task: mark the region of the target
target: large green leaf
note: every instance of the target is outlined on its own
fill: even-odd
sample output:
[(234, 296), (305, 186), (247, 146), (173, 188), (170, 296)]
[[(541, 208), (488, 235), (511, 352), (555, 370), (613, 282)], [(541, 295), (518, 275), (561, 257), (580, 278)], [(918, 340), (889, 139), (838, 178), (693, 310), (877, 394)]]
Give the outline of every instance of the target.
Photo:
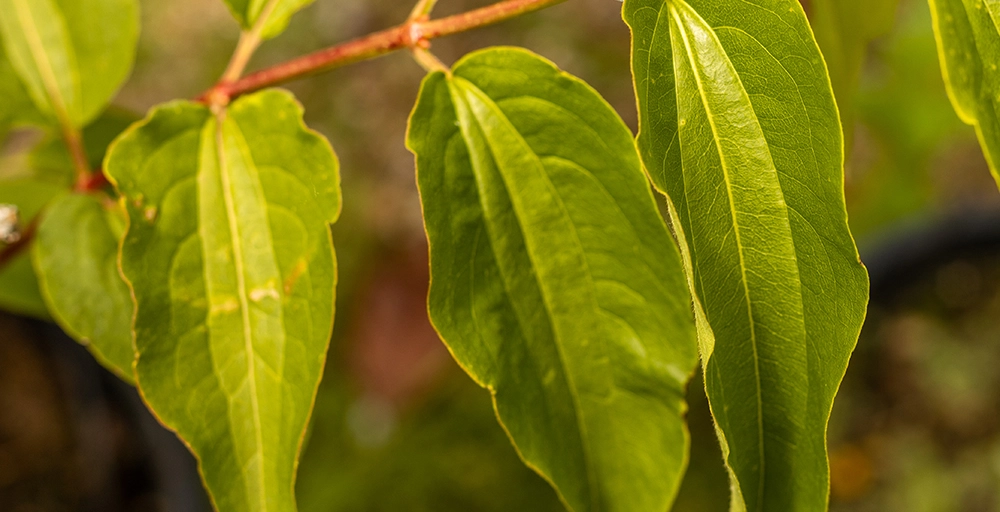
[(271, 38), (281, 33), (286, 27), (291, 17), (299, 10), (312, 3), (315, 0), (224, 0), (234, 16), (244, 29), (248, 30), (256, 28), (260, 31), (260, 37), (266, 39)]
[(337, 218), (340, 206), (338, 163), (327, 141), (303, 125), (301, 108), (287, 92), (271, 90), (240, 98), (216, 117), (205, 106), (179, 101), (158, 108), (114, 143), (106, 161), (107, 172), (122, 194), (130, 224), (122, 248), (121, 267), (136, 300), (135, 341), (138, 354), (136, 373), (139, 389), (158, 418), (181, 435), (199, 459), (203, 477), (220, 511), (294, 511), (293, 482), (301, 443), (323, 366), (332, 326), (336, 269), (328, 224)]
[(418, 178), (430, 246), (432, 282), (429, 299), (430, 318), (459, 362), (475, 380), (492, 392), (498, 416), (526, 463), (552, 482), (568, 506), (575, 511), (663, 511), (673, 500), (686, 463), (688, 438), (683, 421), (685, 384), (697, 361), (694, 325), (679, 252), (657, 210), (628, 129), (604, 100), (587, 85), (526, 50), (499, 48), (476, 53), (459, 62), (451, 73), (433, 72), (425, 80), (410, 122), (408, 144), (417, 156)]
[(867, 277), (847, 226), (844, 201), (842, 135), (829, 80), (798, 0), (625, 0), (624, 15), (633, 32), (633, 68), (640, 115), (639, 151), (655, 185), (668, 196), (675, 227), (687, 243), (682, 247), (691, 270), (691, 282), (697, 298), (706, 387), (730, 470), (734, 478), (734, 508), (769, 512), (826, 510), (828, 491), (828, 466), (824, 434), (832, 404), (863, 322), (867, 299)]
[[(0, 308), (13, 312), (47, 319), (49, 314), (39, 289), (37, 277), (32, 267), (29, 251), (25, 251), (0, 268)], [(47, 183), (28, 180), (0, 181), (0, 204), (12, 204), (18, 207), (22, 226), (26, 226), (42, 211), (45, 206), (65, 192), (64, 188)]]
[(132, 364), (134, 360), (131, 325), (133, 308), (130, 292), (119, 274), (117, 261), (119, 240), (124, 231), (125, 219), (117, 205), (104, 205), (98, 196), (67, 194), (54, 202), (47, 208), (33, 245), (33, 261), (49, 311), (66, 333), (87, 346), (100, 362), (128, 382), (134, 382)]
[(939, 59), (949, 95), (955, 110), (964, 122), (974, 126), (990, 168), (996, 180), (1000, 184), (1000, 100), (1000, 24), (1000, 0), (929, 0), (939, 53)]
[(138, 4), (136, 0), (0, 0), (0, 32), (7, 55), (38, 109), (56, 120), (79, 128), (86, 124), (104, 109), (131, 71), (136, 48), (139, 28)]
[(893, 26), (899, 0), (810, 0), (808, 4), (810, 21), (818, 44), (824, 56), (837, 100), (845, 130), (848, 135), (852, 132), (854, 120), (854, 100), (863, 65), (868, 52), (868, 47), (872, 40), (887, 33)]

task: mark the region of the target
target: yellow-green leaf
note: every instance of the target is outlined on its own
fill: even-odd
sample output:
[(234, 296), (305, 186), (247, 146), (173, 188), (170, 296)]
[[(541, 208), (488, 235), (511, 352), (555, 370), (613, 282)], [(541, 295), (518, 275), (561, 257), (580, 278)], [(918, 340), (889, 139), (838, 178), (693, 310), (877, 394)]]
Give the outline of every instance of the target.
[(987, 161), (995, 179), (1000, 184), (1000, 89), (1000, 21), (1000, 0), (929, 0), (941, 66), (950, 99), (956, 112), (965, 123), (974, 126)]
[(733, 507), (758, 512), (821, 511), (827, 508), (829, 474), (825, 438), (831, 405), (857, 339), (866, 310), (868, 282), (847, 225), (843, 187), (843, 148), (841, 126), (824, 64), (798, 0), (626, 0), (623, 12), (633, 34), (633, 69), (640, 116), (639, 150), (654, 184), (668, 196), (675, 228), (686, 243), (682, 245), (695, 293), (707, 393), (733, 480)]
[(124, 215), (116, 204), (104, 205), (98, 196), (67, 194), (52, 203), (46, 210), (33, 245), (33, 260), (43, 295), (53, 317), (66, 333), (85, 345), (103, 365), (128, 382), (134, 382), (132, 365), (134, 358), (131, 326), (133, 307), (130, 293), (118, 271), (118, 243), (125, 226)]
[(678, 250), (658, 212), (628, 129), (609, 105), (590, 87), (535, 55), (520, 49), (494, 48), (472, 54), (458, 63), (450, 73), (436, 72), (426, 78), (410, 122), (408, 144), (417, 156), (418, 180), (431, 252), (430, 318), (457, 360), (477, 382), (491, 390), (498, 416), (525, 462), (551, 482), (573, 511), (666, 511), (673, 501), (687, 461), (688, 435), (683, 421), (685, 385), (697, 361), (693, 317)]
[(240, 98), (216, 116), (202, 105), (180, 101), (154, 109), (146, 120), (133, 127), (114, 144), (106, 160), (106, 170), (122, 195), (130, 223), (122, 248), (121, 267), (136, 300), (135, 335), (137, 384), (149, 406), (167, 426), (177, 431), (198, 458), (205, 483), (219, 511), (294, 511), (293, 481), (300, 448), (324, 362), (332, 326), (336, 269), (329, 228), (340, 211), (338, 163), (327, 141), (303, 125), (301, 108), (287, 92), (271, 90)]
[(4, 100), (0, 102), (0, 141), (9, 129), (26, 124), (40, 124), (45, 120), (34, 105), (27, 91), (0, 47), (0, 97)]
[(0, 0), (0, 33), (7, 56), (38, 109), (53, 120), (80, 128), (96, 117), (107, 105), (131, 71), (139, 32), (138, 4), (136, 0)]
[(278, 35), (286, 28), (291, 17), (298, 11), (312, 3), (315, 0), (224, 0), (234, 16), (244, 29), (249, 30), (256, 27), (260, 31), (260, 35), (264, 40)]

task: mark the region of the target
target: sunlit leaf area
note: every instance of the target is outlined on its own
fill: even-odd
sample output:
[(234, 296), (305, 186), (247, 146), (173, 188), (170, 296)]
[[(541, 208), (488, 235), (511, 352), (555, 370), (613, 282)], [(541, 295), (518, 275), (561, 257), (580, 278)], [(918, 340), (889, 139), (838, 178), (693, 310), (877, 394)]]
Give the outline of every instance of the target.
[[(0, 261), (0, 512), (276, 512), (725, 512), (1000, 512), (1000, 200), (992, 154), (1000, 154), (1000, 23), (998, 0), (800, 0), (808, 25), (793, 0), (569, 0), (523, 16), (430, 41), (388, 55), (215, 100), (231, 70), (258, 70), (416, 18), (413, 3), (396, 0), (152, 0), (99, 2), (108, 12), (81, 10), (73, 0), (0, 0), (0, 205), (17, 205), (20, 233), (32, 246)], [(490, 5), (491, 0), (423, 0), (435, 20)], [(95, 175), (108, 195), (78, 194)], [(0, 228), (0, 250), (20, 243)], [(48, 23), (56, 12), (73, 23)], [(82, 151), (61, 144), (75, 136)]]

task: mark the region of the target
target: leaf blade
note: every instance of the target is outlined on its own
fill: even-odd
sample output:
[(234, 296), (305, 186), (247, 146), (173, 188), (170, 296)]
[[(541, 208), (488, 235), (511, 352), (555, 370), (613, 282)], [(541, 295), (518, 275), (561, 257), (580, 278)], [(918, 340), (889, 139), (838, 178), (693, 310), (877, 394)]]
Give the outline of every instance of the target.
[[(687, 435), (682, 421), (683, 387), (695, 363), (693, 326), (678, 253), (661, 220), (640, 169), (630, 133), (610, 107), (591, 88), (538, 57), (520, 49), (496, 48), (471, 54), (455, 66), (451, 76), (435, 72), (426, 79), (410, 122), (408, 145), (417, 157), (418, 179), (431, 249), (430, 317), (456, 359), (477, 382), (491, 390), (498, 417), (526, 463), (551, 481), (571, 510), (665, 510), (673, 500), (686, 460)], [(643, 441), (646, 455), (635, 458), (627, 436)], [(632, 429), (611, 426), (608, 415), (616, 417)]]
[[(724, 1), (626, 0), (623, 14), (633, 33), (633, 70), (640, 115), (639, 150), (655, 185), (670, 199), (672, 216), (685, 240), (691, 284), (697, 298), (707, 389), (734, 485), (733, 506), (750, 510), (825, 510), (829, 488), (825, 439), (826, 424), (832, 402), (863, 322), (868, 281), (847, 226), (843, 194), (842, 135), (826, 72), (798, 2), (782, 0)], [(744, 235), (738, 244), (733, 239), (739, 230)]]
[(974, 127), (985, 156), (995, 180), (1000, 186), (1000, 120), (996, 111), (1000, 103), (996, 93), (1000, 90), (1000, 75), (995, 64), (1000, 57), (1000, 28), (997, 23), (1000, 18), (1000, 2), (989, 0), (966, 2), (962, 0), (929, 0), (940, 65), (949, 97), (956, 112), (963, 122)]
[(133, 0), (3, 0), (0, 4), (0, 30), (7, 55), (37, 108), (51, 119), (80, 129), (102, 111), (130, 73), (135, 54), (139, 27), (137, 3)]
[(261, 39), (270, 39), (280, 34), (287, 26), (292, 16), (298, 11), (311, 4), (315, 0), (224, 0), (233, 15), (245, 30), (259, 28)]
[[(224, 120), (217, 119), (205, 107), (181, 101), (156, 110), (115, 144), (106, 160), (109, 174), (122, 193), (131, 224), (122, 249), (122, 268), (136, 295), (137, 378), (144, 398), (165, 424), (178, 431), (196, 454), (213, 501), (220, 510), (294, 510), (293, 481), (303, 436), (322, 369), (332, 326), (336, 267), (328, 226), (340, 211), (338, 162), (325, 139), (303, 127), (300, 108), (288, 93), (271, 90), (241, 98), (227, 109)], [(206, 427), (205, 415), (227, 419)]]
[(100, 200), (92, 196), (69, 194), (55, 201), (47, 210), (38, 230), (32, 253), (33, 263), (39, 278), (40, 289), (51, 314), (65, 332), (89, 348), (99, 362), (128, 383), (134, 384), (132, 364), (135, 358), (132, 342), (131, 325), (133, 306), (129, 290), (119, 274), (117, 261), (118, 241), (124, 229), (124, 218), (120, 212), (107, 210)]

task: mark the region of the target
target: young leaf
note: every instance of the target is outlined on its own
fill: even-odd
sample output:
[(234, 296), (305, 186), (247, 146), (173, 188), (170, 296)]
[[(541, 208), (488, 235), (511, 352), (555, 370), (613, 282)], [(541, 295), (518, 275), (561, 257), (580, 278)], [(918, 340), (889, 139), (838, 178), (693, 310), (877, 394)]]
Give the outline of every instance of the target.
[(135, 341), (138, 354), (136, 372), (139, 389), (155, 414), (187, 442), (198, 459), (209, 491), (219, 511), (294, 511), (293, 480), (303, 435), (322, 370), (332, 326), (336, 268), (328, 224), (337, 218), (340, 206), (338, 163), (327, 141), (304, 126), (300, 107), (287, 92), (271, 90), (240, 98), (216, 116), (203, 106), (179, 101), (155, 109), (146, 120), (131, 128), (113, 145), (106, 160), (107, 172), (122, 194), (130, 223), (122, 246), (121, 267), (136, 300)]
[(125, 221), (123, 213), (116, 208), (109, 209), (95, 196), (67, 194), (52, 203), (47, 209), (38, 229), (32, 255), (41, 290), (52, 315), (65, 332), (88, 347), (97, 360), (124, 380), (132, 384), (134, 355), (131, 326), (133, 306), (129, 291), (119, 274), (117, 262), (118, 242), (124, 230)]
[(997, 113), (1000, 108), (1000, 30), (1000, 0), (929, 0), (941, 67), (949, 97), (956, 112), (965, 123), (974, 126), (987, 161), (995, 179), (1000, 185), (1000, 118)]
[(450, 73), (434, 72), (426, 78), (410, 122), (408, 145), (417, 156), (418, 178), (430, 246), (432, 283), (429, 298), (430, 317), (457, 360), (476, 381), (491, 391), (498, 416), (526, 463), (552, 482), (570, 509), (578, 512), (668, 510), (686, 465), (688, 438), (683, 419), (685, 385), (697, 361), (693, 320), (679, 252), (657, 210), (628, 129), (607, 103), (589, 86), (523, 49), (493, 48), (466, 56)]
[(261, 39), (268, 39), (277, 36), (286, 28), (292, 15), (313, 2), (315, 0), (224, 0), (234, 16), (244, 29), (249, 30), (255, 27), (259, 27)]
[[(32, 267), (29, 252), (25, 251), (0, 268), (0, 309), (44, 319), (49, 319), (49, 313), (39, 290), (38, 280)], [(29, 224), (42, 211), (44, 207), (65, 192), (64, 188), (52, 184), (30, 180), (18, 180), (14, 181), (0, 181), (0, 204), (12, 204), (18, 207), (22, 230), (26, 229)]]
[(867, 277), (847, 226), (843, 188), (843, 157), (841, 128), (823, 63), (798, 0), (626, 0), (623, 13), (633, 33), (633, 69), (640, 116), (639, 150), (655, 185), (669, 197), (674, 226), (686, 242), (683, 246), (697, 303), (706, 387), (734, 483), (734, 508), (769, 512), (826, 510), (828, 493), (828, 469), (825, 434), (832, 403), (860, 331), (867, 303)]
[(57, 121), (79, 128), (86, 124), (102, 111), (129, 74), (133, 64), (139, 29), (138, 5), (136, 0), (0, 0), (0, 32), (8, 58), (39, 110)]

